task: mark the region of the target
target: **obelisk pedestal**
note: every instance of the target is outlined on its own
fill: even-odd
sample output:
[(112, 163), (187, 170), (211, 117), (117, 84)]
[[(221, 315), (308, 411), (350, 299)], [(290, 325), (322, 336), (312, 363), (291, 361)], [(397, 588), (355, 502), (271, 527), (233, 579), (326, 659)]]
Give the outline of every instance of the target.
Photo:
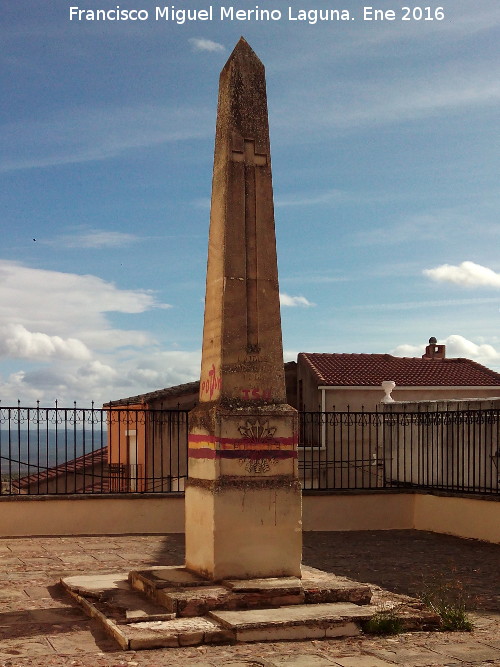
[(221, 73), (220, 80), (213, 176), (200, 394), (199, 404), (190, 414), (189, 455), (189, 477), (186, 489), (186, 568), (213, 580), (289, 576), (300, 576), (301, 548), (301, 495), (297, 466), (297, 412), (287, 404), (283, 362), (267, 105), (264, 67), (243, 37), (238, 43)]

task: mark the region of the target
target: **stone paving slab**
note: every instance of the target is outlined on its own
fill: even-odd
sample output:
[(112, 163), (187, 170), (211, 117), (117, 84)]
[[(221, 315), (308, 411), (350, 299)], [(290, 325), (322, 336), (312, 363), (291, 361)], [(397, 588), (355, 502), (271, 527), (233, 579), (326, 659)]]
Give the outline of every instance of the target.
[[(330, 659), (309, 654), (299, 654), (299, 655), (279, 657), (272, 660), (272, 667), (338, 667), (338, 665)], [(271, 663), (267, 663), (266, 666), (271, 665)]]
[(66, 623), (81, 620), (85, 620), (86, 616), (80, 608), (69, 607), (62, 608), (46, 608), (34, 610), (29, 610), (27, 613), (27, 622), (51, 624)]
[(24, 590), (10, 586), (5, 586), (3, 584), (1, 589), (0, 587), (0, 604), (5, 601), (10, 601), (20, 599), (26, 600), (27, 596), (26, 592)]
[(7, 556), (0, 556), (0, 569), (9, 569), (14, 566), (23, 567), (25, 566), (24, 562), (19, 558), (15, 557), (11, 554)]
[(31, 638), (19, 637), (21, 638), (9, 639), (2, 639), (0, 647), (0, 660), (5, 660), (12, 659), (18, 656), (35, 656), (53, 654), (54, 650), (53, 648), (45, 637), (35, 638)]
[(46, 599), (55, 600), (61, 600), (66, 599), (63, 592), (59, 585), (56, 586), (32, 586), (24, 587), (23, 593), (32, 600), (42, 600)]
[(497, 640), (491, 639), (484, 639), (481, 643), (492, 648), (494, 648), (500, 651), (500, 629), (499, 628), (498, 637), (499, 637)]
[(341, 667), (394, 667), (394, 663), (386, 661), (376, 657), (356, 655), (357, 656), (351, 656), (335, 657), (335, 667), (338, 665)]
[[(298, 641), (173, 648), (137, 652), (120, 650), (90, 619), (68, 623), (30, 625), (22, 615), (18, 618), (21, 622), (11, 626), (4, 611), (12, 605), (21, 612), (24, 591), (31, 587), (55, 587), (50, 591), (57, 596), (55, 585), (60, 577), (82, 574), (89, 568), (86, 564), (63, 565), (59, 558), (61, 552), (94, 553), (93, 572), (102, 573), (132, 569), (133, 565), (120, 557), (118, 551), (139, 553), (147, 545), (153, 545), (151, 566), (172, 565), (183, 561), (183, 535), (145, 536), (80, 537), (8, 538), (0, 539), (0, 553), (13, 553), (8, 546), (15, 541), (20, 556), (40, 544), (54, 562), (53, 566), (36, 570), (23, 565), (20, 571), (3, 571), (0, 601), (0, 623), (3, 627), (0, 647), (17, 653), (0, 653), (0, 665), (12, 667), (181, 667), (278, 666), (298, 667), (292, 663), (297, 656), (304, 656), (304, 667), (312, 667), (314, 657), (337, 667), (371, 667), (374, 660), (374, 667), (401, 664), (373, 652), (387, 650), (392, 654), (410, 650), (414, 658), (412, 664), (440, 667), (450, 666), (500, 667), (500, 592), (497, 584), (500, 546), (473, 540), (463, 540), (455, 537), (407, 530), (403, 531), (362, 531), (304, 534), (304, 560), (308, 565), (334, 572), (339, 576), (372, 582), (404, 595), (418, 593), (423, 580), (431, 573), (439, 571), (450, 572), (464, 583), (477, 608), (472, 617), (478, 627), (471, 633), (407, 633), (396, 638), (368, 636), (316, 641)], [(463, 644), (470, 641), (498, 651), (491, 661), (472, 663), (438, 654), (432, 649), (442, 643)], [(51, 649), (52, 636), (58, 637), (60, 649)], [(108, 554), (116, 554), (115, 562), (105, 559)], [(58, 603), (45, 598), (45, 606)], [(94, 549), (86, 548), (92, 542)]]
[(96, 653), (105, 650), (112, 652), (116, 652), (116, 642), (110, 638), (95, 637), (97, 636), (88, 630), (78, 630), (71, 633), (66, 633), (50, 634), (46, 637), (55, 652), (60, 654), (71, 655), (81, 653)]
[(474, 662), (483, 662), (495, 660), (499, 658), (499, 651), (495, 648), (489, 647), (481, 643), (470, 641), (462, 643), (452, 642), (444, 644), (437, 643), (433, 646), (433, 650), (440, 654), (463, 661)]
[[(425, 666), (427, 667), (441, 665), (444, 663), (443, 656), (432, 650), (420, 647), (418, 649), (412, 648), (400, 648), (398, 647), (393, 649), (389, 648), (383, 648), (371, 651), (377, 658), (408, 667), (416, 667)], [(445, 662), (450, 663), (449, 658)]]
[(95, 565), (96, 559), (94, 555), (82, 553), (76, 554), (62, 554), (59, 559), (65, 564), (75, 564), (80, 565), (84, 564), (88, 566)]

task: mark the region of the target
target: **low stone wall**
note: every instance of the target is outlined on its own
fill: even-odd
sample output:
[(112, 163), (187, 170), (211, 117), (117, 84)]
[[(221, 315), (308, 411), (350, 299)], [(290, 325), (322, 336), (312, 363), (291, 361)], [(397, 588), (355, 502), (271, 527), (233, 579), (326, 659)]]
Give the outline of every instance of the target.
[(303, 496), (303, 530), (308, 531), (333, 531), (406, 529), (413, 528), (414, 500), (414, 495), (410, 493), (368, 493), (338, 492), (334, 494), (328, 494), (324, 492), (309, 492)]
[[(337, 493), (311, 492), (303, 495), (303, 531), (389, 530), (402, 529), (417, 529), (500, 543), (500, 498), (457, 497), (438, 494), (395, 492), (338, 492)], [(72, 496), (67, 497), (43, 496), (36, 497), (18, 496), (0, 497), (0, 536), (23, 536), (145, 534), (184, 533), (184, 499), (183, 494), (152, 495)]]
[(96, 495), (54, 496), (13, 496), (0, 498), (0, 536), (100, 535), (123, 534), (184, 533), (184, 496), (180, 493), (166, 496), (158, 495), (123, 495), (101, 496)]
[(429, 494), (415, 494), (414, 527), (420, 530), (427, 530), (432, 532), (449, 534), (462, 537), (478, 539), (500, 544), (500, 498), (489, 498), (463, 497)]

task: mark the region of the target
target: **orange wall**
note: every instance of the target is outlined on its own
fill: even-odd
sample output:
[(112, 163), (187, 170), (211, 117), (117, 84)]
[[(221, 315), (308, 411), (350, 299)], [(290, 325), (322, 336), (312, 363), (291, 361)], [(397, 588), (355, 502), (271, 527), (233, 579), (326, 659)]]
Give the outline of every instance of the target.
[[(112, 408), (108, 411), (108, 463), (115, 464), (129, 465), (134, 462), (140, 467), (137, 475), (138, 491), (144, 490), (145, 486), (144, 477), (146, 473), (146, 442), (147, 430), (145, 406), (140, 405), (127, 406)], [(133, 442), (133, 431), (135, 431), (135, 446)]]

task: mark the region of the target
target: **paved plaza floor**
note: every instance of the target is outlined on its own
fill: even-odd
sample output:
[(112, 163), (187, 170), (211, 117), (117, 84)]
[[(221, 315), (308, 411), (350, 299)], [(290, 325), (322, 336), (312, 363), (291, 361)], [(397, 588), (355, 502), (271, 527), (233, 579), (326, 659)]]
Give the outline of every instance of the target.
[(264, 643), (126, 652), (122, 651), (65, 596), (58, 582), (61, 577), (86, 572), (124, 572), (142, 566), (183, 564), (183, 535), (83, 537), (0, 538), (0, 667), (42, 666), (49, 665), (80, 667), (153, 667), (157, 666), (234, 667), (387, 667), (391, 665), (449, 667), (500, 665), (500, 545), (417, 531), (406, 530), (321, 533), (305, 533), (304, 538), (304, 564), (381, 586), (399, 593), (415, 594), (442, 577), (464, 587), (474, 608), (471, 614), (475, 627), (472, 633), (411, 633), (389, 637), (362, 636), (346, 639), (273, 643)]

